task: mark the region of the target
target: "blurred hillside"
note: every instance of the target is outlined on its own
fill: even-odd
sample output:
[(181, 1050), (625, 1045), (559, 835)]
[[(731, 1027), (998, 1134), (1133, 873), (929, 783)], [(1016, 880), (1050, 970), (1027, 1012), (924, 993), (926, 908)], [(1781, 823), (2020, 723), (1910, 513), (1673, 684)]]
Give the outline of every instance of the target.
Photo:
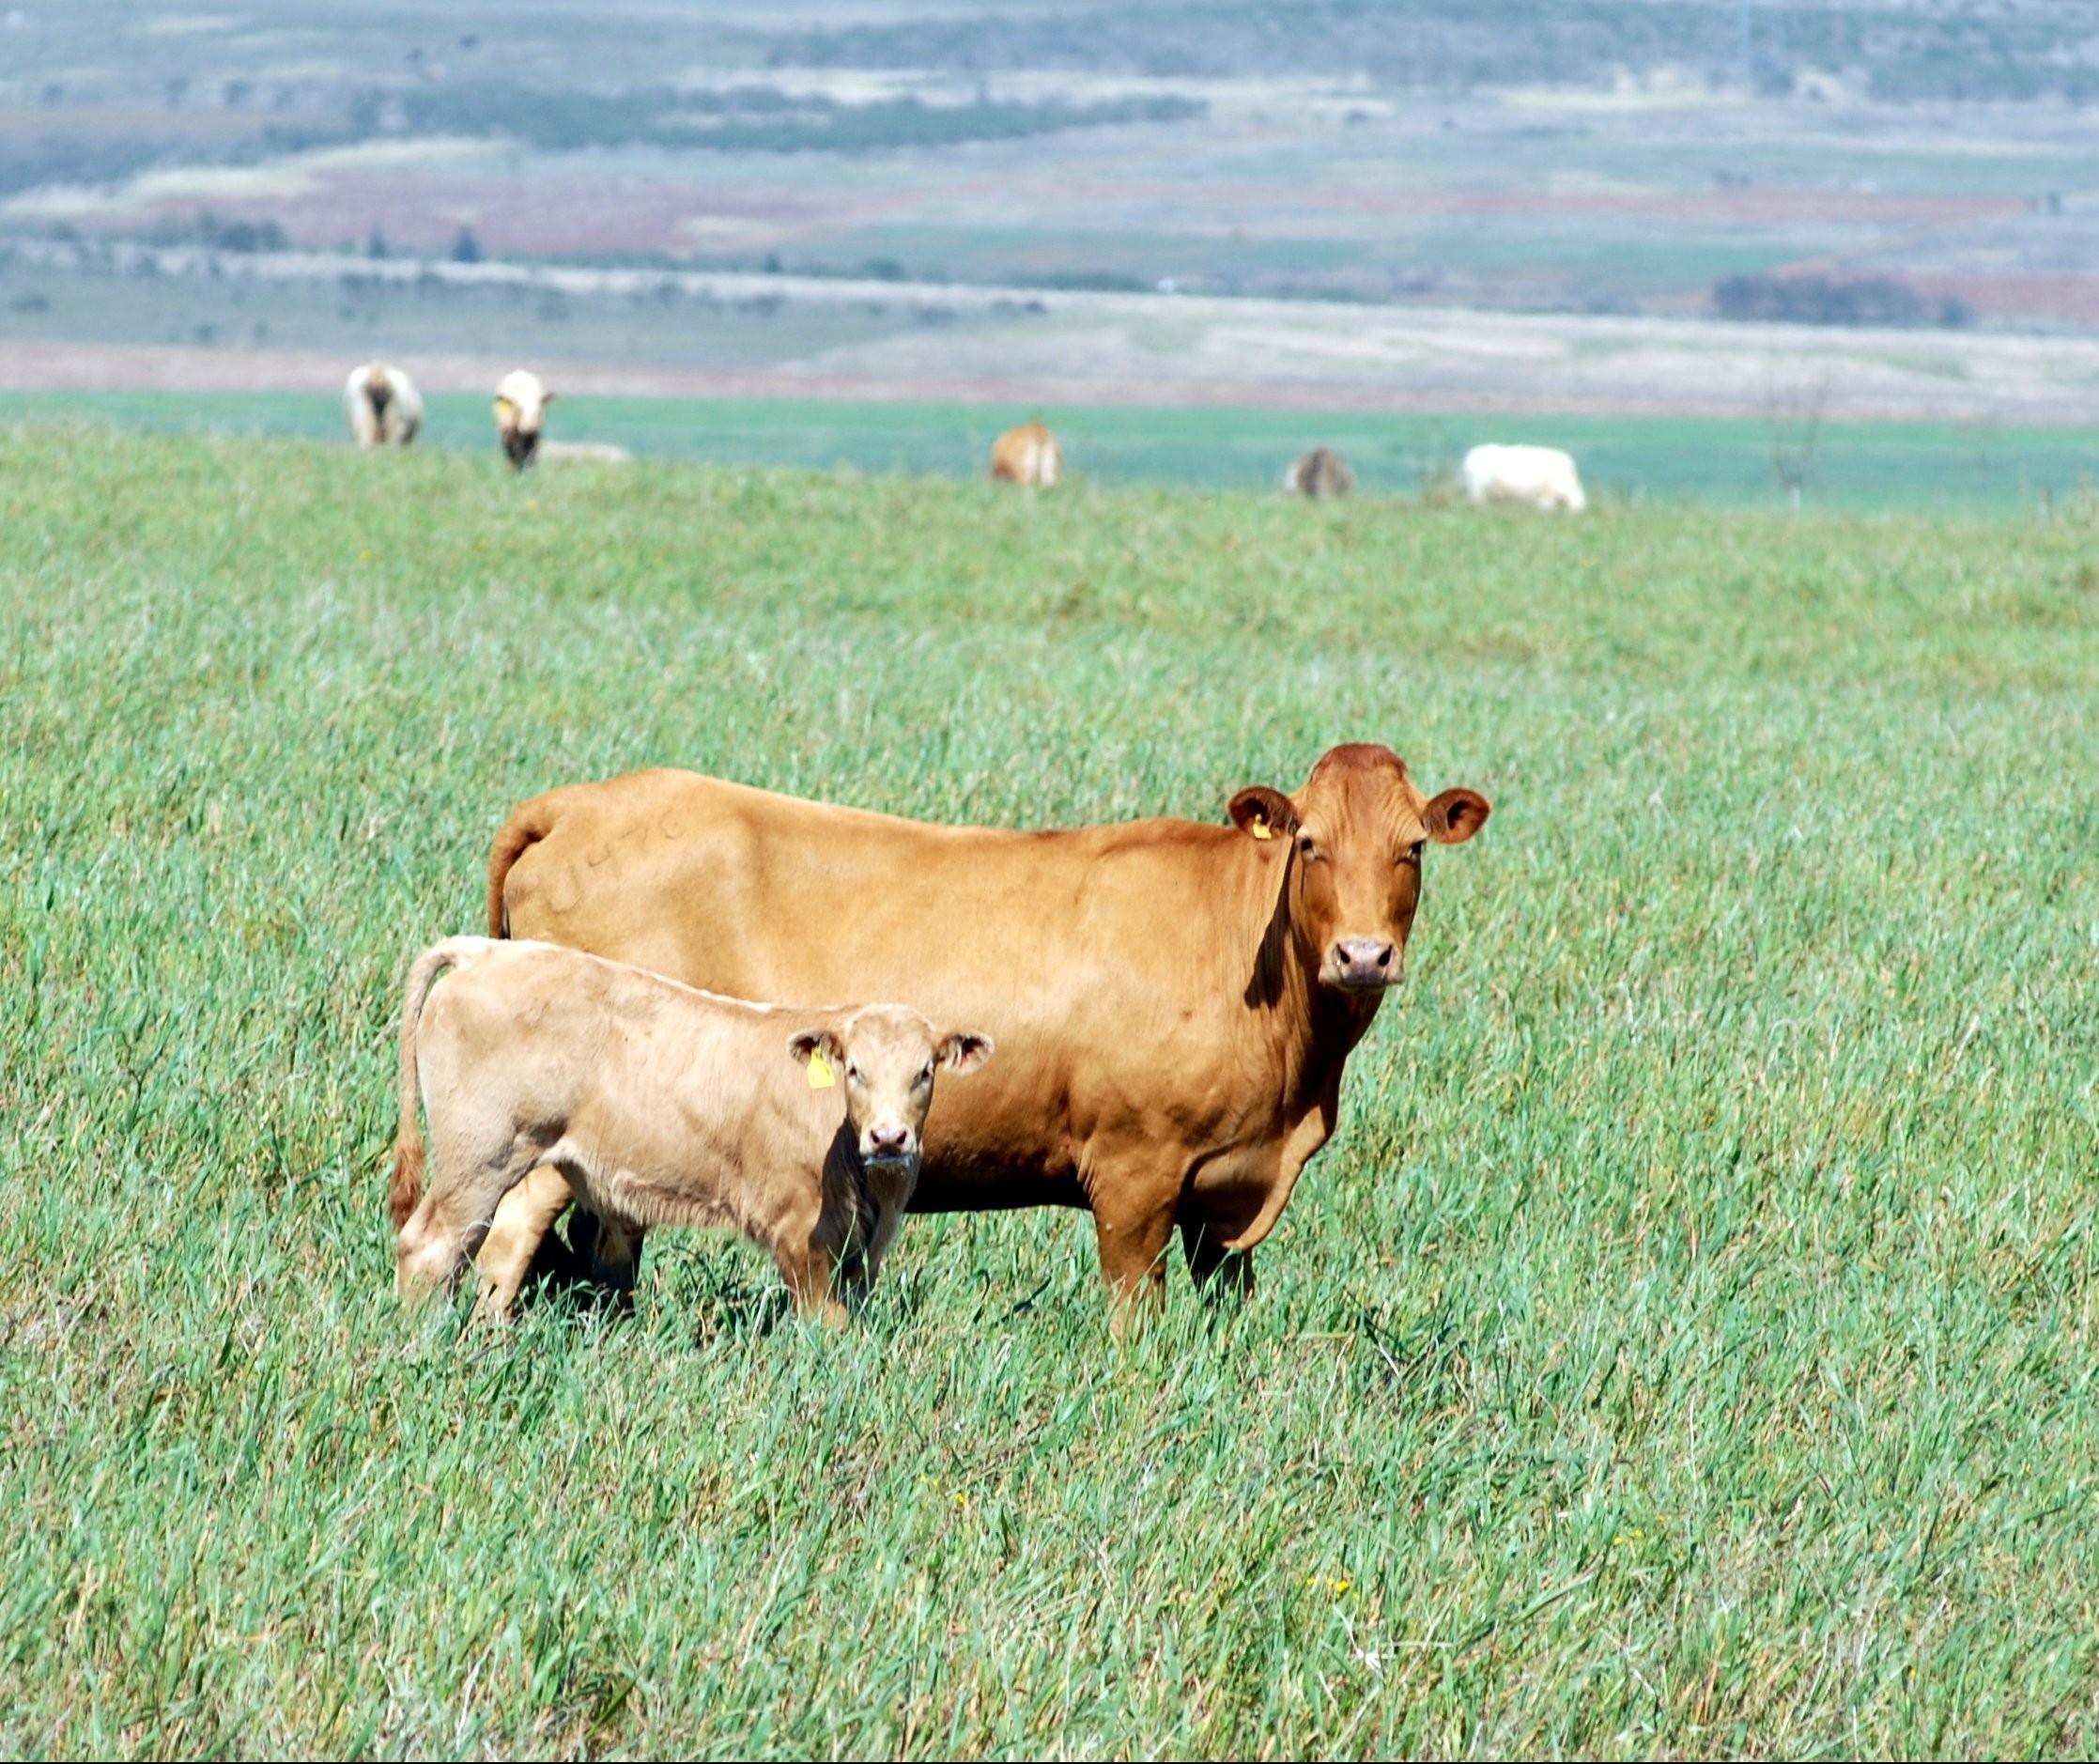
[[(2099, 9), (2087, 6), (1690, 4), (1683, 0), (1527, 5), (1417, 0), (1101, 7), (967, 0), (929, 8), (853, 0), (685, 7), (473, 1), (355, 16), (299, 0), (239, 14), (72, 0), (0, 18), (0, 340), (236, 347), (352, 346), (378, 261), (536, 263), (864, 281), (909, 291), (910, 327), (939, 323), (939, 288), (1115, 292), (1931, 331), (2086, 331), (2099, 326), (2099, 182), (2090, 149), (2099, 96)], [(795, 302), (817, 328), (770, 325), (762, 302), (713, 321), (690, 311), (631, 332), (569, 295), (537, 301), (501, 322), (431, 295), (419, 310), (428, 347), (628, 358), (660, 345), (668, 359), (751, 367), (887, 338), (902, 321), (861, 305)], [(284, 278), (250, 277), (239, 302), (212, 285), (231, 258), (326, 255), (339, 286), (291, 301)]]

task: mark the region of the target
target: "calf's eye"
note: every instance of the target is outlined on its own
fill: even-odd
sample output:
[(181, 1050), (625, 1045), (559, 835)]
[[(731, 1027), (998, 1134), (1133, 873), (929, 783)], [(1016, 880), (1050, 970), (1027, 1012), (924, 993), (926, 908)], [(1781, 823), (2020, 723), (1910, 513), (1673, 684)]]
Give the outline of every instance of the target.
[(919, 1071), (915, 1081), (915, 1088), (925, 1088), (931, 1084), (933, 1077), (933, 1067), (929, 1064)]
[(862, 1075), (857, 1065), (849, 1063), (847, 1067), (847, 1075), (850, 1081), (857, 1083), (862, 1081)]

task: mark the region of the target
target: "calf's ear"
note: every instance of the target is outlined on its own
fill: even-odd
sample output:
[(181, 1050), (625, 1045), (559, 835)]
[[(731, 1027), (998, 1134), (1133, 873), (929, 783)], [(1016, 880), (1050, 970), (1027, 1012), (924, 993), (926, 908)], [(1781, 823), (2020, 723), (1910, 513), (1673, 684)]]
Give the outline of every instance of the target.
[(548, 390), (543, 393), (541, 400), (542, 405), (549, 404), (555, 400), (557, 395), (554, 391)]
[(1244, 788), (1232, 797), (1228, 806), (1228, 814), (1242, 831), (1258, 840), (1290, 837), (1296, 831), (1299, 820), (1294, 806), (1286, 795), (1269, 786), (1258, 785)]
[[(842, 1051), (834, 1034), (828, 1029), (805, 1031), (791, 1038), (786, 1046), (795, 1063), (810, 1068), (811, 1085), (820, 1088), (843, 1069), (845, 1062)], [(821, 1068), (815, 1065), (816, 1060), (823, 1062)]]
[(1429, 837), (1440, 843), (1454, 844), (1469, 840), (1485, 823), (1490, 812), (1490, 805), (1482, 795), (1463, 787), (1453, 787), (1441, 793), (1428, 804), (1423, 818)]
[(994, 1052), (994, 1043), (988, 1035), (959, 1031), (943, 1036), (935, 1049), (935, 1058), (947, 1069), (959, 1074), (974, 1072), (985, 1063)]

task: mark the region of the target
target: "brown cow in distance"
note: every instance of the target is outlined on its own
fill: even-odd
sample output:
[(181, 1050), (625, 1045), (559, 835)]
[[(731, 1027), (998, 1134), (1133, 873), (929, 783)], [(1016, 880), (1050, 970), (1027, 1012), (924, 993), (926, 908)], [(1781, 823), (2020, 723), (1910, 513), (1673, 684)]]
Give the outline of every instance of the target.
[(992, 475), (995, 480), (1011, 482), (1043, 488), (1057, 482), (1060, 464), (1059, 448), (1053, 435), (1045, 426), (1038, 422), (1015, 427), (999, 436), (993, 446)]
[(1312, 499), (1345, 497), (1353, 493), (1355, 487), (1354, 474), (1341, 455), (1334, 449), (1320, 446), (1307, 451), (1289, 469), (1284, 481), (1287, 489)]
[[(1255, 785), (1231, 798), (1227, 827), (1163, 818), (1042, 833), (929, 825), (664, 769), (557, 790), (519, 806), (495, 840), (488, 882), (490, 933), (572, 944), (737, 998), (898, 998), (935, 1020), (980, 1027), (1001, 1049), (985, 1075), (935, 1100), (912, 1211), (953, 1211), (1061, 1204), (1091, 1210), (1104, 1275), (1127, 1298), (1164, 1293), (1164, 1254), (1176, 1226), (1198, 1284), (1228, 1264), (1238, 1283), (1337, 1119), (1343, 1065), (1404, 969), (1426, 845), (1468, 841), (1489, 817), (1489, 802), (1467, 788), (1425, 797), (1389, 749), (1350, 744), (1325, 753), (1295, 796)], [(497, 1228), (511, 1246), (534, 1243), (568, 1201), (566, 1184), (541, 1171), (506, 1199)]]

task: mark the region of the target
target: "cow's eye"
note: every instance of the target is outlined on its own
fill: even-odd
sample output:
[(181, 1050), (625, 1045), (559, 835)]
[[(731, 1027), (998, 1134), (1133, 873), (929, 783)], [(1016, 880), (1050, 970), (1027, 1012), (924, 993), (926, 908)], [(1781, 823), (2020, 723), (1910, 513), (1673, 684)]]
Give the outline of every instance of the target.
[(1308, 833), (1299, 836), (1297, 846), (1299, 855), (1307, 861), (1316, 860), (1320, 855), (1316, 842)]
[(1419, 866), (1427, 841), (1416, 841), (1404, 853), (1403, 860)]
[(862, 1082), (862, 1075), (857, 1064), (849, 1063), (847, 1067), (847, 1075), (849, 1081), (856, 1083)]
[(918, 1073), (915, 1081), (915, 1088), (924, 1089), (931, 1084), (933, 1077), (933, 1066), (929, 1064)]

